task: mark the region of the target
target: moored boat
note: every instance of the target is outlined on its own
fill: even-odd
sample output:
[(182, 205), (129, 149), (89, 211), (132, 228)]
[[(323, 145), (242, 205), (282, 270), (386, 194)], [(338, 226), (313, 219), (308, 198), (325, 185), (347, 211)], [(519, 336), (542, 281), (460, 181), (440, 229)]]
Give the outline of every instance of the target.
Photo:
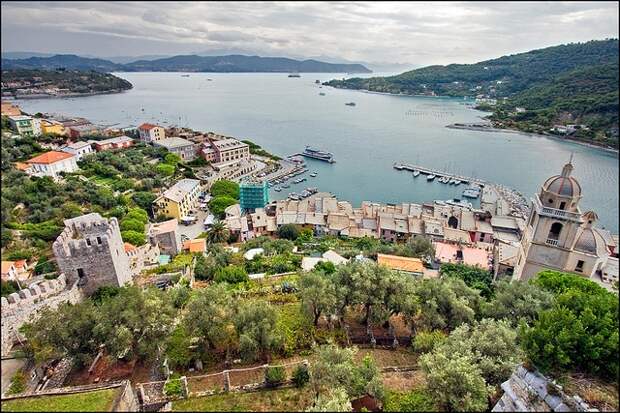
[(427, 180), (430, 181), (434, 180), (436, 176), (437, 175), (431, 174), (430, 173), (427, 177)]
[(413, 173), (413, 177), (418, 177), (420, 175), (420, 171), (418, 170), (414, 170)]

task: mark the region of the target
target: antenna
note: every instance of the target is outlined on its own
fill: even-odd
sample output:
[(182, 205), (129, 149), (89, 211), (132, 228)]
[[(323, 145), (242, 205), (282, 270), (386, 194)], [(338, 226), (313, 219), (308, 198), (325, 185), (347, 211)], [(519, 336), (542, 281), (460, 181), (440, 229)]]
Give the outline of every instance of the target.
[(569, 162), (569, 164), (573, 164), (572, 163), (574, 152), (571, 152)]

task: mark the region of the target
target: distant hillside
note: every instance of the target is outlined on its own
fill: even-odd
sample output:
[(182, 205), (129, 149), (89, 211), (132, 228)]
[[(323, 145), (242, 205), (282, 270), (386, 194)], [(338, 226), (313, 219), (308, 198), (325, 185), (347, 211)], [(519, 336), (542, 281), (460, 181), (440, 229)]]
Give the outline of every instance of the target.
[(334, 64), (313, 60), (305, 60), (301, 61), (287, 58), (236, 55), (222, 56), (201, 56), (193, 55), (177, 56), (152, 60), (142, 60), (124, 64), (115, 63), (108, 60), (87, 58), (74, 55), (58, 55), (50, 57), (32, 57), (25, 59), (2, 59), (2, 69), (36, 69), (53, 70), (60, 67), (73, 70), (93, 70), (105, 72), (116, 71), (176, 71), (199, 72), (292, 72), (355, 73), (371, 73), (369, 69), (359, 64)]
[[(334, 87), (411, 95), (480, 96), (500, 99), (497, 107), (487, 106), (487, 110), (495, 112), (491, 119), (502, 123), (495, 126), (516, 128), (533, 132), (547, 132), (553, 124), (582, 123), (591, 128), (589, 132), (583, 131), (575, 138), (618, 146), (618, 39), (605, 40), (556, 46), (498, 58), (473, 64), (453, 64), (446, 66), (430, 66), (410, 71), (396, 76), (334, 80), (324, 83)], [(513, 112), (515, 107), (523, 107), (526, 111)]]
[(46, 70), (14, 69), (16, 70), (2, 70), (1, 78), (3, 97), (6, 93), (18, 98), (33, 95), (39, 96), (44, 95), (52, 96), (79, 95), (120, 92), (132, 88), (132, 83), (111, 74), (94, 71), (76, 71), (64, 70), (60, 71)]
[(556, 46), (498, 58), (473, 64), (453, 64), (445, 66), (429, 66), (389, 77), (355, 78), (343, 80), (333, 80), (325, 84), (336, 87), (354, 89), (361, 89), (380, 92), (411, 94), (433, 94), (447, 96), (475, 96), (482, 93), (498, 97), (508, 96), (526, 89), (538, 83), (550, 80), (561, 73), (581, 67), (618, 62), (618, 39)]

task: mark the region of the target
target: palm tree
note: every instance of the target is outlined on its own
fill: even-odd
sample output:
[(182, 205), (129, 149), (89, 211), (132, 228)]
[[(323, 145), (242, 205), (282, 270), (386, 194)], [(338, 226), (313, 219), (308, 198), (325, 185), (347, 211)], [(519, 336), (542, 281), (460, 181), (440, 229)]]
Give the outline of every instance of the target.
[(228, 239), (229, 233), (223, 221), (217, 221), (213, 223), (207, 235), (207, 239), (210, 244), (220, 243), (225, 241)]

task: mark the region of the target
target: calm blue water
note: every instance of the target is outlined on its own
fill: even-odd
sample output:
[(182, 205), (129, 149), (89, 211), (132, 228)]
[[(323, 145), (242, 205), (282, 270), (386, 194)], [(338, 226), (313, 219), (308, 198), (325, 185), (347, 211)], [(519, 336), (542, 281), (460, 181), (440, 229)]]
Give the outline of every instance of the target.
[[(146, 121), (187, 126), (198, 130), (213, 131), (256, 142), (272, 153), (283, 155), (299, 152), (308, 144), (332, 152), (338, 162), (332, 165), (308, 159), (309, 169), (317, 171), (318, 176), (287, 190), (300, 192), (306, 186), (315, 186), (359, 205), (364, 200), (387, 202), (419, 202), (460, 197), (464, 186), (454, 187), (435, 182), (429, 183), (421, 176), (414, 180), (411, 174), (394, 170), (392, 166), (395, 161), (405, 161), (474, 176), (513, 187), (530, 197), (546, 178), (557, 173), (574, 152), (574, 174), (583, 187), (582, 210), (593, 209), (598, 213), (602, 225), (614, 232), (618, 232), (618, 156), (604, 151), (550, 139), (514, 134), (482, 132), (448, 129), (443, 126), (456, 122), (473, 122), (484, 114), (466, 107), (461, 99), (387, 96), (317, 86), (315, 79), (324, 81), (345, 76), (330, 74), (302, 74), (302, 78), (288, 78), (286, 74), (193, 74), (182, 78), (179, 73), (118, 73), (135, 87), (126, 93), (70, 99), (25, 100), (20, 102), (25, 111), (59, 113), (84, 117), (101, 124), (137, 125)], [(349, 101), (357, 102), (355, 107), (344, 106)], [(284, 197), (285, 191), (271, 195)]]

